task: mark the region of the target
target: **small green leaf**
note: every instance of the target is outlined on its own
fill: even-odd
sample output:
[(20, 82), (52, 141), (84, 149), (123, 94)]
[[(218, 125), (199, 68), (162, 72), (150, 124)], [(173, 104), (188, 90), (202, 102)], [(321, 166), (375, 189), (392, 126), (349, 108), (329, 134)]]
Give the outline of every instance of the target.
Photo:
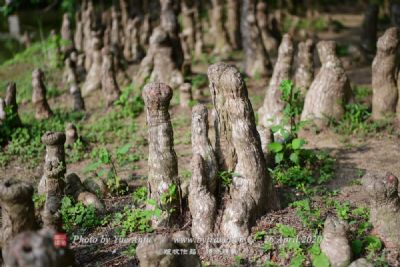
[(296, 152), (292, 153), (291, 152), (290, 159), (291, 161), (296, 164), (299, 164), (299, 158), (298, 153), (294, 153)]
[(305, 141), (303, 139), (297, 138), (295, 139), (293, 139), (292, 142), (292, 147), (294, 150), (298, 150), (298, 149), (302, 148), (303, 144), (304, 146)]
[(272, 142), (274, 143), (270, 143), (268, 146), (268, 148), (271, 152), (275, 153), (279, 153), (278, 152), (282, 151), (283, 147), (281, 143), (276, 142)]
[(278, 164), (282, 161), (284, 156), (283, 153), (279, 153), (275, 155), (275, 162)]

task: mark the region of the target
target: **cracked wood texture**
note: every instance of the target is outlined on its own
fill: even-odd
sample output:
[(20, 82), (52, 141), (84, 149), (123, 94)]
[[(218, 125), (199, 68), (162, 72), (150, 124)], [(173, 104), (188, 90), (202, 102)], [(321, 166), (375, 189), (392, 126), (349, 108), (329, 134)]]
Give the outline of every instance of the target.
[(233, 182), (230, 191), (231, 198), (227, 203), (223, 214), (221, 230), (224, 236), (231, 238), (248, 237), (250, 228), (258, 217), (264, 214), (269, 209), (275, 208), (279, 205), (274, 190), (271, 178), (269, 176), (261, 146), (260, 136), (257, 131), (255, 121), (253, 109), (249, 100), (246, 86), (240, 72), (234, 67), (221, 62), (210, 66), (208, 70), (208, 76), (210, 84), (210, 89), (217, 116), (217, 124), (219, 136), (217, 136), (218, 148), (230, 149), (224, 153), (220, 153), (217, 155), (223, 158), (227, 168), (222, 169), (234, 172)]
[(336, 54), (336, 43), (333, 41), (320, 41), (317, 45), (317, 49), (322, 66), (310, 87), (305, 98), (304, 106), (301, 117), (301, 120), (310, 120), (320, 126), (326, 125), (330, 119), (340, 120), (344, 113), (344, 106), (349, 100), (352, 94), (349, 80), (347, 76), (340, 60)]
[(262, 39), (261, 33), (257, 24), (256, 15), (256, 4), (257, 0), (243, 0), (241, 8), (241, 24), (240, 22), (242, 41), (242, 46), (244, 50), (245, 54), (243, 65), (244, 65), (244, 71), (248, 76), (253, 77), (257, 75), (265, 76), (271, 73), (272, 67), (269, 57), (263, 44)]
[(385, 116), (393, 114), (396, 112), (396, 105), (398, 110), (400, 109), (398, 101), (397, 75), (398, 65), (399, 34), (399, 29), (394, 27), (393, 27), (386, 30), (384, 34), (379, 39), (377, 43), (377, 52), (372, 64), (372, 87), (373, 91), (372, 102), (372, 119), (377, 120), (385, 118)]
[(212, 235), (214, 229), (216, 217), (216, 200), (214, 194), (211, 190), (209, 184), (209, 180), (206, 163), (201, 155), (196, 153), (193, 156), (191, 164), (192, 170), (192, 176), (189, 187), (189, 195), (188, 199), (190, 212), (192, 217), (192, 223), (191, 232), (194, 238), (205, 238)]
[[(173, 130), (168, 109), (173, 94), (172, 90), (168, 85), (161, 83), (149, 83), (144, 87), (142, 95), (145, 103), (146, 117), (148, 128), (149, 151), (148, 162), (149, 171), (148, 176), (148, 181), (150, 198), (155, 200), (160, 204), (161, 195), (167, 191), (170, 185), (177, 182), (178, 172), (178, 168), (177, 157), (174, 148)], [(153, 225), (157, 226), (164, 225), (168, 222), (170, 218), (153, 220)]]
[(192, 146), (192, 154), (195, 155), (196, 153), (200, 154), (204, 161), (205, 172), (207, 176), (207, 186), (211, 193), (214, 195), (217, 189), (217, 184), (218, 164), (215, 153), (208, 136), (208, 111), (205, 105), (199, 104), (192, 108), (192, 134), (191, 138)]
[(286, 104), (280, 99), (282, 94), (279, 88), (280, 85), (283, 80), (289, 80), (291, 76), (291, 66), (293, 62), (293, 42), (291, 37), (289, 34), (285, 34), (279, 47), (277, 62), (276, 62), (271, 80), (270, 81), (267, 89), (262, 107), (258, 110), (259, 116), (259, 124), (267, 128), (269, 128), (274, 125), (278, 125), (281, 124), (283, 116), (283, 111)]

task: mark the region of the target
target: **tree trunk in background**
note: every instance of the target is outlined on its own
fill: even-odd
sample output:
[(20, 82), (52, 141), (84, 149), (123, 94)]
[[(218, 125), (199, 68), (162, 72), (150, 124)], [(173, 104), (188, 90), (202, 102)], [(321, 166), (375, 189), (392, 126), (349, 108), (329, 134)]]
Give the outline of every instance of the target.
[(241, 48), (240, 22), (240, 1), (238, 0), (227, 0), (227, 6), (226, 4), (227, 14), (227, 20), (225, 24), (227, 30), (230, 43), (231, 44), (233, 49), (237, 50)]
[(260, 30), (264, 46), (268, 53), (268, 54), (272, 56), (277, 54), (278, 50), (279, 42), (272, 34), (269, 26), (268, 9), (267, 11), (268, 6), (267, 5), (266, 0), (259, 0), (256, 9), (257, 9), (256, 14), (257, 24)]
[(361, 44), (362, 46), (367, 52), (372, 53), (374, 52), (376, 48), (377, 36), (377, 29), (379, 9), (378, 5), (374, 4), (370, 4), (372, 5), (369, 5), (365, 13), (365, 14), (362, 26), (361, 40)]
[(232, 51), (232, 47), (229, 41), (228, 35), (226, 30), (224, 26), (223, 15), (223, 0), (211, 0), (212, 4), (212, 8), (210, 17), (211, 21), (211, 33), (214, 39), (214, 48), (213, 53), (221, 55), (225, 54)]
[(244, 50), (245, 54), (244, 61), (244, 70), (247, 75), (251, 77), (258, 76), (265, 76), (271, 73), (272, 68), (270, 60), (262, 41), (261, 33), (257, 25), (256, 16), (256, 0), (243, 0), (242, 4), (241, 13), (241, 26), (242, 46)]

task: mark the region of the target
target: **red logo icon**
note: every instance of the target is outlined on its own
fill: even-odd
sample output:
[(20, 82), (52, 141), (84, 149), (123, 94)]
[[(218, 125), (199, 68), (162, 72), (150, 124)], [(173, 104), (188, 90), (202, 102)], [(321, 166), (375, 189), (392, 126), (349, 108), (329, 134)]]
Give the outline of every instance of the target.
[(53, 238), (53, 243), (56, 248), (60, 248), (67, 247), (67, 235), (64, 233), (56, 233)]

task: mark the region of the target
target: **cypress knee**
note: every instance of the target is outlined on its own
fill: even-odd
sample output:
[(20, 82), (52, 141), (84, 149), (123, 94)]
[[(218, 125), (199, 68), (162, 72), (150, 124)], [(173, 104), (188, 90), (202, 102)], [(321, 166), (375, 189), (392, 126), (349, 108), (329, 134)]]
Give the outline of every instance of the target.
[(189, 187), (189, 208), (192, 218), (192, 225), (191, 232), (194, 238), (205, 238), (213, 233), (216, 216), (216, 200), (214, 194), (211, 189), (207, 169), (207, 165), (200, 154), (194, 154), (192, 161), (192, 176)]
[(32, 98), (32, 102), (35, 108), (35, 118), (39, 120), (44, 119), (46, 119), (52, 116), (53, 114), (48, 104), (46, 96), (46, 88), (44, 84), (44, 74), (42, 70), (40, 69), (35, 69), (32, 74), (32, 91), (33, 89)]
[(7, 86), (5, 101), (5, 105), (11, 108), (12, 120), (11, 118), (12, 123), (11, 127), (18, 127), (22, 125), (18, 112), (18, 107), (16, 99), (16, 86), (15, 82), (9, 82)]
[(391, 248), (400, 249), (400, 198), (398, 194), (398, 188), (399, 182), (397, 177), (391, 173), (385, 171), (375, 170), (373, 171), (368, 171), (361, 180), (363, 186), (371, 200), (370, 207), (370, 221), (374, 228), (373, 230), (376, 235), (381, 238), (386, 248)]
[(283, 113), (284, 108), (285, 104), (281, 99), (282, 92), (278, 89), (280, 85), (283, 80), (289, 80), (291, 76), (291, 68), (293, 60), (293, 42), (291, 37), (289, 34), (285, 34), (280, 45), (278, 54), (278, 58), (274, 68), (273, 74), (268, 86), (264, 100), (263, 106), (258, 111), (260, 117), (259, 124), (267, 128), (269, 128), (274, 125), (278, 125), (282, 123)]
[[(247, 89), (244, 81), (240, 73), (235, 67), (221, 63), (209, 66), (208, 72), (211, 94), (213, 98), (214, 107), (218, 117), (220, 133), (228, 143), (232, 146), (233, 154), (227, 154), (228, 157), (235, 155), (234, 160), (230, 159), (231, 167), (234, 175), (230, 193), (231, 198), (226, 205), (223, 215), (221, 226), (222, 233), (227, 237), (234, 238), (246, 237), (249, 235), (250, 227), (255, 224), (255, 220), (265, 213), (268, 209), (272, 209), (279, 206), (273, 186), (271, 178), (269, 177), (264, 156), (262, 151), (260, 138), (256, 128), (254, 113), (248, 97)], [(221, 131), (221, 124), (225, 130)], [(216, 141), (220, 143), (221, 137)]]
[(37, 232), (27, 231), (21, 233), (12, 240), (9, 247), (4, 256), (5, 266), (10, 267), (34, 267), (38, 266), (43, 267), (63, 267), (74, 266), (74, 258), (70, 249), (63, 247), (55, 247), (54, 242), (54, 238), (55, 232), (44, 229)]
[(295, 84), (301, 91), (304, 97), (313, 80), (314, 76), (314, 62), (313, 58), (314, 44), (312, 39), (308, 39), (304, 42), (300, 42), (298, 46), (297, 63), (297, 67), (295, 75)]
[(373, 91), (372, 102), (372, 119), (377, 120), (382, 119), (386, 116), (396, 113), (396, 104), (399, 110), (398, 97), (398, 90), (396, 82), (397, 76), (397, 72), (399, 40), (399, 29), (394, 27), (386, 30), (383, 36), (380, 37), (377, 43), (377, 52), (372, 64), (372, 87)]
[(60, 132), (47, 132), (42, 137), (42, 141), (46, 146), (46, 154), (44, 168), (44, 173), (39, 183), (39, 189), (38, 187), (39, 194), (45, 194), (46, 198), (44, 209), (42, 212), (42, 218), (44, 226), (52, 229), (59, 230), (61, 229), (61, 218), (59, 212), (64, 190), (64, 177), (66, 170), (64, 144), (66, 139), (65, 134)]
[[(166, 192), (172, 184), (176, 182), (178, 175), (178, 168), (177, 157), (173, 145), (173, 130), (168, 110), (170, 101), (172, 97), (172, 90), (168, 85), (161, 83), (148, 83), (143, 90), (143, 98), (145, 103), (146, 117), (148, 128), (149, 150), (148, 163), (149, 171), (148, 178), (150, 197), (155, 200), (161, 206), (161, 195)], [(154, 226), (165, 225), (171, 219), (168, 217), (153, 221)], [(176, 202), (171, 205), (176, 207)]]
[(191, 101), (193, 100), (192, 95), (192, 88), (190, 83), (184, 83), (179, 86), (180, 95), (180, 106), (184, 108), (189, 108), (190, 106)]
[(2, 218), (1, 247), (3, 249), (7, 246), (8, 242), (18, 234), (24, 231), (37, 229), (37, 225), (35, 219), (34, 205), (32, 200), (33, 192), (34, 191), (32, 186), (24, 182), (15, 180), (10, 178), (7, 178), (0, 182), (0, 195)]
[(230, 52), (232, 49), (231, 45), (229, 42), (228, 36), (226, 30), (224, 26), (223, 17), (223, 0), (212, 0), (211, 21), (211, 32), (214, 39), (215, 46), (214, 47), (213, 53), (218, 54), (224, 54)]
[(271, 74), (272, 66), (270, 60), (262, 41), (261, 33), (257, 25), (256, 16), (256, 0), (242, 0), (241, 17), (241, 26), (242, 46), (244, 50), (245, 54), (244, 61), (244, 70), (247, 75), (251, 77), (258, 75), (265, 76)]
[(272, 33), (269, 27), (269, 20), (268, 15), (267, 4), (265, 0), (260, 0), (262, 1), (258, 1), (256, 8), (257, 9), (256, 14), (257, 24), (260, 30), (263, 44), (268, 54), (272, 56), (276, 55), (276, 54), (278, 50), (279, 42)]
[(328, 216), (324, 224), (323, 234), (323, 238), (320, 244), (321, 251), (327, 256), (332, 267), (342, 267), (349, 266), (351, 259), (351, 250), (349, 242), (347, 238), (347, 232), (349, 227), (347, 222), (338, 219), (332, 216)]
[(201, 155), (204, 162), (205, 173), (207, 177), (207, 187), (210, 192), (214, 195), (216, 193), (217, 187), (218, 162), (217, 161), (214, 150), (210, 142), (208, 135), (208, 111), (205, 105), (199, 104), (192, 108), (192, 135), (191, 139), (192, 145), (192, 151), (193, 155), (197, 154)]
[(115, 101), (119, 98), (120, 94), (120, 90), (116, 80), (115, 70), (113, 60), (113, 56), (110, 50), (106, 47), (102, 50), (103, 61), (102, 64), (101, 86), (105, 96), (106, 102), (107, 107), (108, 107), (112, 106)]
[(241, 48), (240, 35), (240, 1), (238, 0), (228, 0), (226, 5), (227, 13), (227, 19), (225, 24), (228, 33), (229, 41), (232, 46), (232, 48), (236, 50)]
[(336, 43), (333, 41), (320, 41), (317, 45), (318, 52), (322, 65), (322, 66), (310, 87), (305, 98), (304, 106), (301, 117), (301, 120), (310, 120), (320, 126), (325, 126), (330, 119), (340, 120), (344, 113), (344, 108), (351, 96), (351, 90), (350, 83), (340, 60), (336, 54)]

